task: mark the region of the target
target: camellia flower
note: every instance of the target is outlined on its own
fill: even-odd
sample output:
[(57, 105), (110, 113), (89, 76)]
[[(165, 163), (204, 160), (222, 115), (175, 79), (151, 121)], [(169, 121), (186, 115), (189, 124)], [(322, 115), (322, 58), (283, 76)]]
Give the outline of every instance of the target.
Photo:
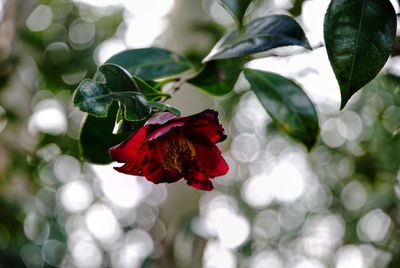
[(127, 140), (109, 149), (110, 157), (118, 162), (126, 163), (123, 166), (114, 168), (120, 172), (133, 175), (144, 176), (150, 181), (154, 183), (160, 183), (165, 182), (170, 183), (175, 182), (183, 178), (187, 181), (187, 184), (198, 189), (207, 190), (212, 190), (213, 186), (210, 179), (226, 174), (229, 168), (222, 156), (220, 151), (215, 144), (226, 139), (223, 127), (219, 124), (217, 112), (212, 110), (206, 110), (197, 114), (185, 117), (178, 117), (171, 113), (167, 112), (159, 113), (148, 120), (146, 124)]

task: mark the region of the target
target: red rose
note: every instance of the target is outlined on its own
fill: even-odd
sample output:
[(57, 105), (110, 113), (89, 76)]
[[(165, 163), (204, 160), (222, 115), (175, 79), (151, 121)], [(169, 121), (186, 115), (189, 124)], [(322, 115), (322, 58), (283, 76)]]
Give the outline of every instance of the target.
[(109, 153), (111, 158), (116, 161), (126, 163), (120, 167), (114, 167), (117, 171), (128, 174), (143, 176), (148, 180), (154, 183), (160, 183), (165, 182), (170, 183), (175, 182), (183, 178), (187, 180), (187, 184), (198, 189), (207, 190), (212, 190), (213, 186), (210, 179), (226, 174), (229, 169), (228, 165), (222, 157), (219, 149), (215, 144), (226, 139), (223, 127), (219, 124), (217, 112), (212, 110), (207, 110), (191, 116), (183, 117), (178, 117), (168, 112), (160, 113), (149, 119), (146, 124), (127, 140), (109, 149)]

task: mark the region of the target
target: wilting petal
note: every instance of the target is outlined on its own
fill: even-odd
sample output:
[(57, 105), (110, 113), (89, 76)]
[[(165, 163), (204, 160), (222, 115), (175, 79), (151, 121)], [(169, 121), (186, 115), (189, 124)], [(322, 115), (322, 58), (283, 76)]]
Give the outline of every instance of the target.
[(209, 109), (199, 113), (191, 116), (191, 118), (185, 125), (185, 127), (202, 134), (209, 138), (211, 142), (215, 143), (220, 142), (226, 139), (226, 135), (224, 129), (220, 124), (218, 118), (218, 113), (215, 111)]
[[(219, 176), (225, 175), (229, 170), (229, 166), (223, 158), (220, 153), (219, 154), (215, 153), (209, 153), (209, 155), (199, 154), (197, 158), (196, 157), (195, 162), (199, 170), (200, 170), (209, 176), (213, 178)], [(214, 148), (218, 150), (219, 151), (219, 150), (214, 144)], [(196, 150), (200, 148), (195, 146)], [(203, 147), (204, 150), (207, 147)]]
[(136, 156), (119, 162), (125, 162), (124, 166), (118, 167), (114, 167), (114, 169), (120, 172), (127, 174), (139, 176), (144, 176), (143, 174), (143, 170), (151, 161), (151, 157), (153, 153), (145, 143), (140, 149), (138, 154), (134, 155)]
[(161, 166), (157, 166), (159, 167), (154, 168), (149, 174), (145, 175), (146, 179), (155, 183), (172, 183), (177, 181), (183, 178), (183, 175), (174, 170), (166, 170)]
[(196, 156), (194, 162), (198, 169), (202, 172), (213, 178), (219, 176), (225, 175), (228, 171), (229, 167), (226, 162), (221, 155), (221, 152), (217, 146), (201, 135), (197, 135), (194, 137), (195, 141), (193, 143), (196, 152)]
[(141, 128), (133, 135), (131, 137), (120, 144), (112, 147), (109, 150), (110, 157), (114, 160), (118, 162), (124, 162), (125, 165), (116, 169), (127, 174), (130, 170), (132, 175), (139, 175), (137, 174), (132, 174), (140, 170), (140, 167), (143, 160), (147, 155), (143, 147), (143, 143), (146, 138), (147, 130), (147, 125)]
[(208, 176), (203, 173), (198, 171), (194, 169), (185, 179), (187, 180), (187, 184), (201, 190), (211, 191), (213, 188), (213, 186)]

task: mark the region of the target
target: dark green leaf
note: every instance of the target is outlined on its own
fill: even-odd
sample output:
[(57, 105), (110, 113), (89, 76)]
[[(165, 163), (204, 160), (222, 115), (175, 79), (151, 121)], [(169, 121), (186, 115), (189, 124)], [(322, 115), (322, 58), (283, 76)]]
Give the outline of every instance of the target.
[(218, 60), (207, 62), (204, 68), (198, 75), (191, 79), (187, 81), (189, 83), (201, 89), (209, 94), (217, 96), (221, 96), (226, 94), (230, 92), (233, 88), (241, 72), (245, 62), (245, 59), (241, 58), (236, 59)]
[(180, 116), (181, 114), (179, 110), (175, 108), (170, 106), (170, 105), (157, 102), (148, 102), (147, 105), (150, 108), (154, 109), (158, 111), (165, 111), (170, 112), (176, 115), (176, 116)]
[(251, 55), (252, 54), (265, 51), (270, 49), (284, 46), (295, 45), (302, 46), (310, 50), (311, 48), (300, 25), (291, 17), (282, 15), (275, 15), (273, 16), (268, 16), (257, 19), (244, 26), (244, 30), (236, 30), (226, 33), (214, 47), (208, 56), (203, 60), (204, 62), (219, 59), (232, 58)]
[(125, 115), (125, 119), (130, 120), (141, 120), (150, 115), (150, 110), (146, 105), (146, 99), (140, 92), (139, 88), (129, 73), (117, 65), (111, 64), (106, 64), (99, 67), (99, 70), (105, 78), (105, 83), (98, 82), (88, 79), (83, 80), (77, 88), (74, 98), (74, 104), (79, 107), (82, 111), (86, 112), (94, 116), (103, 117), (107, 116), (108, 109), (113, 101), (119, 101), (124, 105)]
[(112, 161), (108, 153), (108, 149), (114, 145), (118, 144), (127, 138), (132, 133), (128, 133), (120, 134), (116, 135), (112, 134), (114, 128), (116, 115), (118, 110), (118, 103), (113, 103), (109, 109), (107, 117), (103, 118), (95, 117), (90, 115), (86, 115), (81, 131), (80, 138), (80, 144), (83, 158), (88, 161), (93, 163), (100, 164), (106, 164)]
[(339, 84), (341, 92), (341, 108), (343, 108), (352, 95), (374, 78), (384, 65), (388, 58), (393, 44), (396, 32), (396, 16), (390, 1), (386, 0), (332, 0), (325, 15), (324, 28), (324, 35), (326, 47), (330, 62)]
[(252, 1), (253, 0), (218, 0), (218, 1), (232, 16), (239, 27), (241, 27), (243, 19), (243, 18), (248, 7)]
[(144, 80), (149, 80), (176, 75), (191, 69), (191, 67), (188, 61), (179, 55), (164, 49), (156, 48), (145, 48), (143, 49), (137, 49), (127, 50), (119, 53), (110, 58), (106, 63), (113, 63), (123, 67), (131, 74), (139, 77)]
[[(104, 64), (99, 67), (99, 71), (104, 77), (107, 87), (113, 91), (129, 91), (140, 92), (140, 89), (127, 71), (119, 66), (112, 64)], [(114, 90), (117, 89), (119, 90)]]
[(314, 144), (319, 131), (318, 117), (312, 102), (298, 85), (292, 81), (277, 74), (249, 69), (245, 69), (244, 73), (252, 88), (261, 103), (273, 120), (276, 125), (284, 132), (292, 138), (305, 144), (309, 151)]
[(84, 79), (80, 84), (77, 89), (76, 93), (74, 97), (74, 104), (78, 106), (82, 111), (98, 116), (106, 116), (110, 105), (109, 101), (103, 101), (97, 100), (98, 96), (101, 96), (108, 93), (106, 86), (102, 84), (89, 79)]

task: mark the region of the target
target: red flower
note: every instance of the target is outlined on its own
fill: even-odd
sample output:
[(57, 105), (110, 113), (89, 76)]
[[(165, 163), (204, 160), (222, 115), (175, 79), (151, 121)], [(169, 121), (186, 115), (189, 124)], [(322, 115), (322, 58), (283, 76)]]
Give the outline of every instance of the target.
[(128, 174), (143, 176), (148, 180), (154, 183), (160, 183), (165, 182), (170, 183), (175, 182), (183, 178), (187, 180), (187, 184), (198, 189), (207, 190), (212, 190), (213, 186), (210, 179), (226, 174), (229, 169), (228, 165), (222, 157), (219, 149), (215, 144), (226, 139), (223, 127), (219, 124), (217, 112), (212, 110), (207, 110), (191, 116), (183, 117), (178, 117), (168, 112), (160, 113), (149, 119), (146, 124), (127, 140), (109, 149), (110, 157), (116, 161), (126, 163), (120, 167), (114, 167), (117, 171)]

